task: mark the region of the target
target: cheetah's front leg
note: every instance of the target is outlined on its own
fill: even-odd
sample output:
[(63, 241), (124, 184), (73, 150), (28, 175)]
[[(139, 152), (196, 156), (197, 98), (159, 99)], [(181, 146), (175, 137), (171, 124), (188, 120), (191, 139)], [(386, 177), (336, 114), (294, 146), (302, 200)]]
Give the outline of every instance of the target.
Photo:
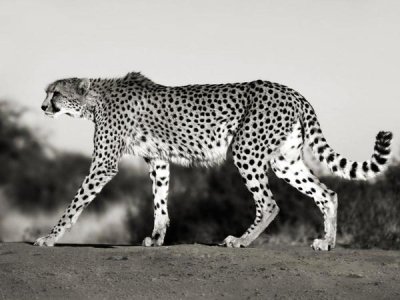
[(154, 198), (154, 228), (151, 237), (146, 237), (143, 242), (143, 246), (160, 246), (163, 244), (167, 228), (169, 224), (169, 219), (167, 207), (167, 202), (169, 187), (169, 163), (162, 160), (156, 159), (154, 160), (147, 160), (148, 166), (149, 164), (150, 177), (152, 181), (152, 186)]
[(102, 189), (113, 177), (117, 172), (116, 166), (115, 168), (106, 167), (103, 165), (92, 165), (89, 175), (85, 179), (75, 196), (73, 200), (64, 213), (61, 218), (48, 235), (40, 238), (35, 241), (34, 245), (41, 246), (53, 246), (60, 239), (67, 229), (70, 229), (74, 223), (75, 223), (85, 207), (89, 205), (89, 204)]

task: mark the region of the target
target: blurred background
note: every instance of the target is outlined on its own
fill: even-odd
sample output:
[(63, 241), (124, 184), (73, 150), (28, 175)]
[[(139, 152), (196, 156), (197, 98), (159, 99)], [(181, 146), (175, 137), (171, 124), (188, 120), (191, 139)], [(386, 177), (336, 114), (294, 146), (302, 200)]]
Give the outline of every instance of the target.
[[(90, 122), (63, 117), (55, 120), (47, 118), (40, 111), (46, 85), (61, 77), (120, 77), (131, 71), (140, 71), (155, 81), (167, 85), (249, 81), (261, 78), (288, 85), (303, 94), (314, 106), (329, 144), (338, 152), (353, 160), (366, 160), (372, 155), (375, 135), (380, 130), (391, 130), (394, 134), (394, 157), (392, 165), (386, 174), (370, 182), (351, 182), (332, 177), (308, 156), (310, 164), (329, 187), (337, 192), (339, 197), (338, 229), (339, 243), (356, 247), (400, 248), (400, 152), (398, 115), (400, 107), (397, 92), (400, 64), (400, 3), (396, 1), (254, 1), (114, 1), (20, 1), (2, 0), (0, 8), (0, 241), (31, 241), (50, 230), (72, 198), (89, 169), (92, 146), (93, 126)], [(171, 224), (166, 239), (166, 243), (220, 243), (228, 234), (241, 235), (254, 220), (255, 210), (251, 196), (229, 158), (225, 164), (211, 169), (173, 167), (169, 205)], [(82, 215), (77, 224), (60, 242), (137, 244), (151, 232), (153, 224), (151, 185), (145, 164), (139, 159), (125, 158), (121, 163), (119, 173)], [(304, 196), (270, 173), (271, 188), (281, 209), (280, 214), (256, 243), (308, 243), (323, 232), (321, 214), (311, 199)]]

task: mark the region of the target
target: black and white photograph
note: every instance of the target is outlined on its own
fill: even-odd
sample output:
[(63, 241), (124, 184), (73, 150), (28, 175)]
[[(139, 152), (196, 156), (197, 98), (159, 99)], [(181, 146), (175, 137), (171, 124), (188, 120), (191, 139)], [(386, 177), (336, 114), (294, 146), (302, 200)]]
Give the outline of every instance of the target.
[(279, 1), (241, 0), (116, 0), (59, 0), (0, 0), (0, 300), (21, 299), (400, 299), (400, 42), (400, 2), (371, 0), (285, 0)]

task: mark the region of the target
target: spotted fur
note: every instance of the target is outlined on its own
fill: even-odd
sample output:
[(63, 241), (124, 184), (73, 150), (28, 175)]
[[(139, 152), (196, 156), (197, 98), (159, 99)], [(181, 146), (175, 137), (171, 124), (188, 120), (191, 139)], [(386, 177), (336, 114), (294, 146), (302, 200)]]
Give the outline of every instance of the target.
[(231, 147), (235, 164), (254, 198), (256, 209), (255, 221), (241, 237), (228, 236), (222, 243), (229, 247), (246, 247), (260, 235), (280, 211), (268, 185), (267, 171), (269, 167), (280, 177), (306, 195), (312, 197), (324, 216), (325, 235), (323, 239), (315, 239), (311, 247), (317, 250), (329, 250), (335, 246), (336, 232), (337, 196), (316, 178), (303, 161), (303, 145), (309, 145), (316, 157), (334, 173), (345, 178), (356, 179), (370, 178), (380, 173), (387, 167), (392, 136), (390, 132), (380, 132), (377, 137), (374, 154), (370, 160), (363, 162), (353, 162), (334, 152), (323, 136), (313, 108), (298, 92), (279, 84), (260, 80), (244, 83), (205, 85), (194, 85), (171, 87), (158, 84), (138, 73), (130, 73), (124, 77), (116, 79), (63, 79), (50, 84), (46, 90), (47, 96), (41, 107), (46, 114), (53, 117), (63, 114), (89, 119), (95, 123), (94, 147), (93, 158), (89, 173), (60, 220), (48, 235), (37, 240), (36, 245), (52, 246), (76, 221), (79, 215), (118, 171), (118, 161), (124, 153), (143, 157), (148, 164), (153, 185), (154, 203), (154, 229), (151, 236), (144, 239), (144, 246), (159, 246), (163, 244), (169, 220), (167, 206), (170, 162), (186, 165), (211, 166), (222, 162), (226, 157), (227, 149)]

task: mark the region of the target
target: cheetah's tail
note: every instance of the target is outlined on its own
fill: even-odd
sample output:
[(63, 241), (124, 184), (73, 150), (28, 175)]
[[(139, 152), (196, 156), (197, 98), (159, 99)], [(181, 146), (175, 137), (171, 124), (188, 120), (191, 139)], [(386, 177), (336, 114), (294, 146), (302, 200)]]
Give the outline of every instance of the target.
[(361, 162), (352, 161), (335, 152), (327, 143), (323, 135), (318, 121), (314, 112), (311, 107), (311, 113), (314, 113), (314, 118), (302, 121), (305, 127), (305, 139), (311, 148), (314, 155), (329, 168), (332, 173), (346, 179), (366, 179), (374, 177), (387, 169), (391, 151), (390, 147), (393, 136), (391, 132), (385, 131), (381, 131), (377, 134), (374, 148), (374, 152), (370, 160), (368, 160)]

